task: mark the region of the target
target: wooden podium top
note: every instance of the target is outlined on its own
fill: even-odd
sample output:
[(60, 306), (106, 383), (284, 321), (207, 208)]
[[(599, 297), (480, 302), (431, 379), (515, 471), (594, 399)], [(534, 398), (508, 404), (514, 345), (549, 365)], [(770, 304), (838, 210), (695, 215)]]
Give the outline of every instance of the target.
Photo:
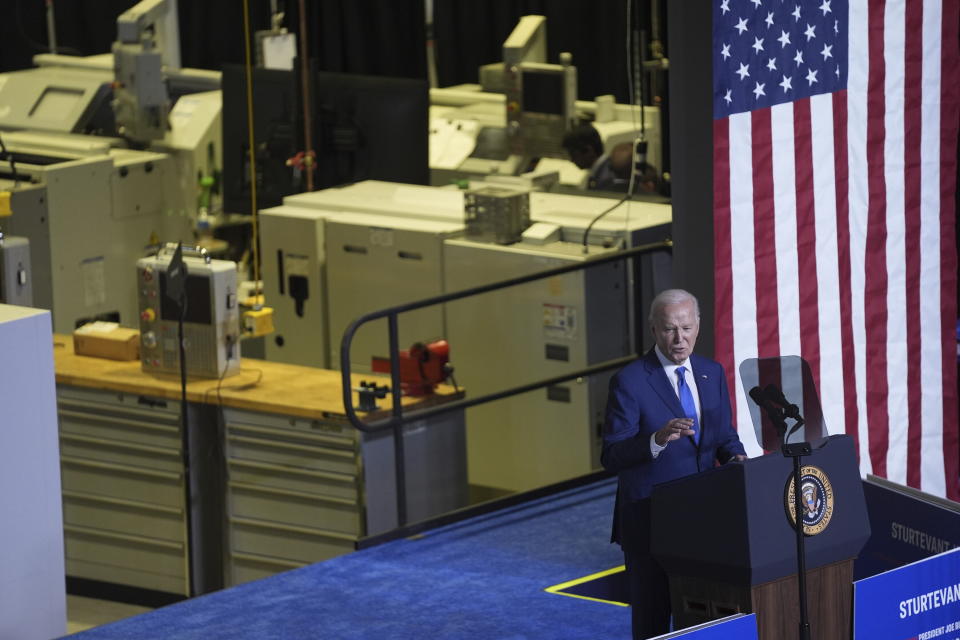
[[(347, 420), (342, 399), (341, 375), (339, 371), (242, 358), (240, 373), (222, 379), (188, 378), (186, 390), (188, 402), (214, 404), (248, 410), (322, 420)], [(143, 373), (140, 361), (118, 361), (74, 354), (72, 335), (54, 334), (54, 361), (57, 383), (79, 387), (138, 394), (177, 400), (181, 397), (179, 376)], [(421, 397), (402, 397), (404, 408), (424, 408), (463, 398), (464, 392), (441, 384), (433, 395)], [(377, 401), (380, 411), (359, 414), (364, 421), (370, 422), (388, 416), (392, 401), (389, 395)], [(389, 386), (389, 377), (376, 374), (351, 374), (352, 385), (356, 388), (361, 380), (375, 381), (379, 384)], [(354, 404), (359, 402), (357, 392), (353, 394)]]

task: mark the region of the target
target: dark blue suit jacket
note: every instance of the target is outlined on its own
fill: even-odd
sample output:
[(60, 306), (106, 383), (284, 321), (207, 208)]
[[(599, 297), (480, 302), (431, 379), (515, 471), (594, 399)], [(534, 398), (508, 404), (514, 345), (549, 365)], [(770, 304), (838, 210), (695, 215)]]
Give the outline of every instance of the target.
[(624, 367), (611, 380), (607, 405), (603, 447), (601, 461), (605, 469), (618, 474), (619, 481), (612, 539), (628, 550), (642, 552), (649, 549), (649, 497), (654, 485), (696, 473), (714, 467), (716, 462), (725, 463), (736, 454), (744, 454), (744, 449), (731, 423), (731, 406), (724, 371), (720, 363), (695, 355), (690, 356), (690, 365), (697, 384), (701, 410), (699, 447), (690, 436), (672, 442), (654, 459), (650, 451), (650, 436), (672, 419), (685, 416), (679, 400), (655, 352), (652, 348), (641, 358)]

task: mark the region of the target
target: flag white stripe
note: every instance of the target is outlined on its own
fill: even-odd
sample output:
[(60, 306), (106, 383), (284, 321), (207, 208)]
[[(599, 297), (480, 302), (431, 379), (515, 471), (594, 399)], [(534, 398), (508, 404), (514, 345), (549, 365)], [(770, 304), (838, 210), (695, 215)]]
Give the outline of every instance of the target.
[(855, 360), (854, 366), (857, 397), (859, 455), (861, 474), (873, 473), (869, 452), (869, 428), (866, 409), (866, 335), (864, 315), (865, 245), (867, 224), (868, 196), (866, 151), (867, 129), (867, 89), (869, 68), (868, 53), (868, 13), (864, 2), (850, 2), (849, 9), (847, 118), (848, 126), (848, 207), (851, 271), (851, 311)]
[(942, 349), (940, 257), (939, 245), (940, 223), (940, 155), (941, 37), (942, 7), (940, 0), (926, 0), (923, 7), (923, 67), (921, 85), (924, 98), (922, 107), (921, 158), (921, 267), (920, 328), (921, 350), (920, 356), (922, 385), (921, 408), (923, 435), (921, 442), (921, 489), (938, 496), (946, 496), (946, 485), (943, 443)]
[(908, 426), (910, 422), (908, 403), (906, 312), (906, 273), (904, 181), (904, 159), (905, 145), (904, 103), (905, 33), (905, 3), (888, 1), (885, 6), (884, 28), (885, 100), (884, 126), (885, 130), (884, 169), (886, 192), (886, 264), (888, 281), (887, 292), (887, 349), (888, 421), (887, 478), (903, 484), (907, 484), (907, 464)]
[(773, 187), (775, 208), (775, 229), (778, 313), (779, 319), (780, 355), (800, 355), (799, 286), (797, 236), (795, 154), (794, 141), (794, 104), (790, 102), (773, 106), (771, 110)]
[(819, 350), (821, 357), (819, 391), (826, 426), (830, 434), (845, 433), (844, 398), (844, 367), (837, 366), (836, 354), (842, 354), (840, 298), (838, 275), (839, 271), (836, 212), (836, 194), (833, 119), (833, 95), (822, 94), (811, 98), (813, 176), (816, 240), (816, 259), (818, 303)]
[(737, 429), (748, 456), (762, 455), (762, 448), (756, 439), (751, 414), (750, 404), (743, 389), (738, 363), (757, 354), (756, 297), (756, 277), (754, 259), (753, 210), (752, 165), (752, 119), (749, 113), (733, 114), (729, 119), (731, 258), (733, 338), (734, 363), (737, 368), (735, 389), (730, 390), (735, 399), (737, 418)]

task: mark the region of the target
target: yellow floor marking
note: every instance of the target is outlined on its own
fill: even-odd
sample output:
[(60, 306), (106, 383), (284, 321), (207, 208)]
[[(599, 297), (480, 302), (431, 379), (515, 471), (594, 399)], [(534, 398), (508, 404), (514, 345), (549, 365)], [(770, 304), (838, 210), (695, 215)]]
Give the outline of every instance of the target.
[(620, 572), (625, 571), (625, 565), (620, 566), (566, 582), (546, 588), (545, 591), (549, 593), (561, 595), (625, 607), (630, 605), (620, 602), (562, 592), (562, 590), (587, 582), (601, 578)]

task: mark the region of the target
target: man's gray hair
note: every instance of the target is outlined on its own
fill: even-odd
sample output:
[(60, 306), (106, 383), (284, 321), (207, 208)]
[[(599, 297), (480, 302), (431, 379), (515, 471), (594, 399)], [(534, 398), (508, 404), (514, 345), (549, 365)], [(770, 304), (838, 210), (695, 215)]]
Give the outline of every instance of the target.
[(660, 313), (664, 306), (679, 304), (686, 302), (693, 302), (695, 313), (698, 321), (700, 317), (699, 303), (696, 297), (688, 291), (681, 289), (668, 289), (657, 294), (651, 303), (648, 319), (649, 324), (653, 327), (655, 319)]

